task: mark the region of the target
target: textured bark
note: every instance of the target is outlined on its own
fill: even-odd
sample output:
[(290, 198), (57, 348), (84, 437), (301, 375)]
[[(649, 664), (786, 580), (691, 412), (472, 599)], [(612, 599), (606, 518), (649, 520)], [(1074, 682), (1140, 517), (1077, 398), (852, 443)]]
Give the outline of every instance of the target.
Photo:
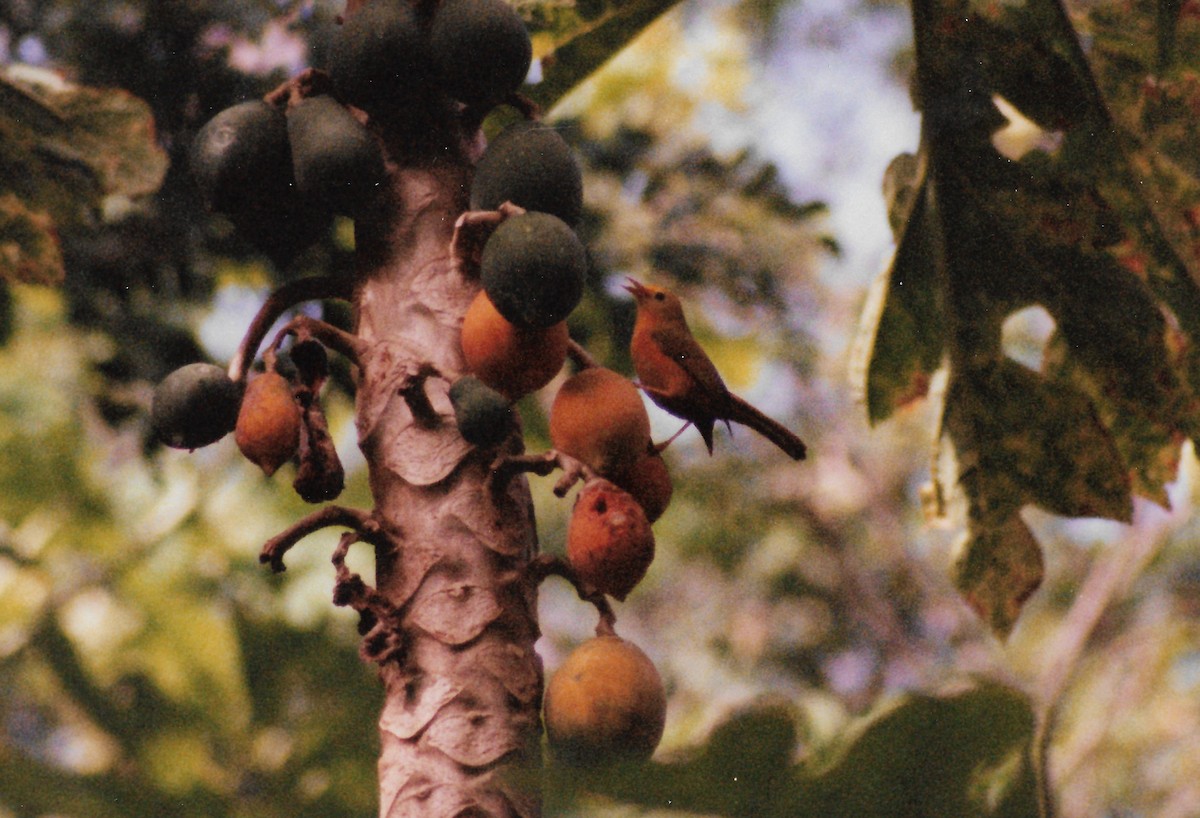
[[(410, 144), (388, 150), (389, 190), (374, 219), (357, 222), (357, 272), (354, 299), (360, 340), (357, 427), (375, 501), (376, 599), (364, 652), (381, 662), (387, 698), (379, 724), (382, 744), (379, 768), (382, 818), (409, 816), (532, 816), (540, 812), (534, 772), (540, 761), (541, 662), (533, 648), (537, 636), (536, 587), (526, 570), (537, 549), (532, 506), (523, 474), (510, 481), (502, 492), (493, 491), (488, 477), (495, 454), (471, 447), (458, 435), (447, 393), (450, 384), (464, 372), (458, 335), (463, 316), (479, 282), (452, 259), (450, 248), (455, 222), (465, 208), (471, 173), (471, 150), (456, 145), (434, 159), (412, 160)], [(523, 444), (516, 433), (504, 447), (518, 454)]]

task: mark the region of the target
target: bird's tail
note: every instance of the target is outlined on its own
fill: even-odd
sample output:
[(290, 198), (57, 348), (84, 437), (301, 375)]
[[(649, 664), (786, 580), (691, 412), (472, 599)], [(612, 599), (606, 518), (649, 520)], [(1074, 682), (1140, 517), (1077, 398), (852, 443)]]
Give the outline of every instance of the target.
[(730, 393), (729, 412), (727, 419), (749, 427), (768, 439), (795, 460), (803, 460), (806, 456), (806, 445), (800, 438), (780, 423), (771, 418), (744, 400)]

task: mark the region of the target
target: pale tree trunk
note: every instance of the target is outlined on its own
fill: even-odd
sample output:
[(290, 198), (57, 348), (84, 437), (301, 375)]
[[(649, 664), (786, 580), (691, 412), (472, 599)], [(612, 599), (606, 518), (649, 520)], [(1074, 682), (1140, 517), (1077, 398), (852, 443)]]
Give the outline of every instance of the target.
[[(537, 816), (539, 811), (542, 668), (537, 653), (536, 589), (547, 568), (539, 559), (532, 504), (523, 468), (494, 470), (496, 460), (524, 451), (518, 422), (498, 450), (473, 447), (458, 432), (447, 390), (464, 371), (459, 336), (464, 313), (480, 286), (470, 252), (452, 252), (457, 220), (466, 208), (474, 158), (481, 152), (477, 132), (463, 136), (453, 116), (439, 121), (371, 126), (384, 150), (388, 181), (376, 207), (356, 222), (356, 269), (352, 285), (326, 278), (300, 279), (274, 293), (256, 318), (229, 370), (240, 381), (270, 325), (288, 308), (305, 299), (347, 297), (355, 307), (356, 325), (353, 335), (302, 315), (293, 319), (267, 348), (271, 362), (283, 338), (295, 335), (298, 345), (319, 343), (350, 358), (358, 367), (356, 423), (376, 508), (369, 512), (327, 504), (266, 543), (260, 559), (283, 571), (285, 553), (307, 534), (329, 525), (350, 528), (333, 556), (337, 572), (334, 601), (360, 611), (363, 657), (379, 664), (387, 698), (380, 719), (380, 816)], [(308, 409), (296, 488), (310, 501), (332, 499), (341, 489), (341, 471), (315, 397), (325, 376), (317, 363), (296, 393)], [(346, 550), (360, 540), (376, 547), (376, 587), (372, 588), (345, 566)], [(292, 81), (280, 94), (302, 95), (318, 81), (311, 74)], [(492, 227), (502, 214), (483, 217)]]
[[(383, 538), (377, 545), (377, 590), (398, 614), (386, 641), (395, 648), (382, 665), (387, 697), (380, 723), (382, 745), (379, 765), (382, 817), (537, 814), (534, 777), (539, 750), (542, 671), (536, 652), (536, 588), (525, 571), (537, 547), (531, 503), (524, 477), (513, 478), (502, 491), (494, 491), (489, 476), (495, 452), (475, 450), (458, 435), (447, 393), (448, 385), (463, 372), (458, 328), (479, 284), (459, 272), (449, 253), (454, 224), (463, 209), (471, 172), (466, 164), (448, 163), (427, 167), (389, 167), (395, 197), (377, 222), (359, 223), (356, 303), (359, 338), (367, 344), (359, 362), (357, 423)], [(519, 450), (519, 432), (508, 444)]]

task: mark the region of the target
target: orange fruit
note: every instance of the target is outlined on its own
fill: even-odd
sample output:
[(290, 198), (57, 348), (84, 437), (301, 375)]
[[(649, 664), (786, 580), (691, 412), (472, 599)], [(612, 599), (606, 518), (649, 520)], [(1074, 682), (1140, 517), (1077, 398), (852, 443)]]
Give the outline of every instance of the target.
[(631, 495), (606, 480), (600, 479), (587, 482), (577, 498), (568, 526), (566, 550), (569, 562), (586, 586), (622, 601), (644, 576), (654, 557), (655, 543), (650, 524), (643, 509)]
[(257, 465), (269, 476), (295, 455), (299, 447), (302, 413), (293, 395), (289, 380), (275, 372), (267, 372), (254, 377), (247, 385), (234, 431), (236, 443), (245, 457)]
[(668, 506), (673, 493), (673, 486), (669, 471), (660, 453), (650, 450), (639, 459), (622, 477), (618, 484), (631, 494), (642, 507), (649, 522), (653, 523), (663, 514)]
[(552, 444), (556, 449), (581, 461), (602, 476), (619, 481), (650, 447), (650, 421), (640, 393), (630, 380), (612, 370), (601, 367), (591, 367), (582, 370), (566, 381), (559, 390), (552, 405), (549, 427)]
[(561, 369), (566, 358), (569, 335), (565, 321), (545, 328), (518, 327), (500, 315), (484, 291), (480, 291), (470, 305), (464, 317), (461, 333), (461, 345), (467, 369), (487, 385), (514, 401), (546, 385)]
[(651, 756), (661, 739), (665, 723), (666, 697), (662, 679), (652, 662), (637, 646), (616, 636), (600, 636), (587, 641), (574, 650), (549, 680), (544, 699), (544, 715), (548, 740), (555, 757), (568, 763), (593, 764), (622, 759), (645, 760)]

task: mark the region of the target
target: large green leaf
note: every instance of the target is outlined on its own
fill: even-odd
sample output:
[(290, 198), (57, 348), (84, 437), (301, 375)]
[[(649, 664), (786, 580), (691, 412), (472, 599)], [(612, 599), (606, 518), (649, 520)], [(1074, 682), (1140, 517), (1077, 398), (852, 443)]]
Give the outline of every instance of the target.
[(900, 816), (954, 816), (958, 818), (1031, 818), (1039, 813), (1031, 753), (1034, 719), (1031, 703), (1021, 692), (986, 682), (950, 695), (913, 694), (895, 699), (851, 726), (834, 748), (807, 748), (810, 762), (793, 766), (795, 732), (786, 709), (775, 703), (736, 714), (714, 731), (706, 747), (689, 760), (595, 770), (552, 767), (549, 773), (549, 815), (568, 803), (587, 804), (584, 793), (652, 808), (664, 808), (737, 818), (896, 818)]
[[(1004, 634), (1041, 572), (1037, 546), (1014, 515), (1027, 502), (1064, 515), (1130, 519), (1134, 492), (1166, 504), (1165, 486), (1176, 477), (1181, 442), (1198, 436), (1200, 356), (1200, 162), (1194, 153), (1200, 132), (1185, 108), (1200, 100), (1199, 61), (1184, 45), (1200, 44), (1200, 34), (1167, 3), (1091, 3), (1077, 19), (1093, 37), (1086, 53), (1071, 18), (1058, 0), (1035, 0), (999, 5), (949, 0), (914, 0), (913, 19), (917, 58), (916, 99), (923, 115), (921, 194), (897, 222), (897, 260), (864, 314), (863, 336), (871, 339), (870, 355), (862, 364), (869, 419), (876, 422), (910, 399), (936, 362), (939, 339), (949, 363), (950, 383), (940, 415), (957, 452), (957, 482), (967, 494), (970, 534), (957, 580), (973, 606)], [(1055, 342), (1044, 353), (1044, 378), (1004, 357), (1003, 322), (1019, 308), (1043, 305), (1056, 322)], [(998, 99), (1048, 130), (1038, 147), (1019, 155), (1001, 155), (994, 135), (1003, 124)], [(900, 290), (898, 283), (917, 278), (928, 291), (918, 296)]]
[(531, 98), (545, 109), (551, 108), (560, 98), (599, 68), (679, 0), (615, 0), (607, 3), (579, 3), (574, 13), (563, 13), (554, 18), (546, 33), (553, 42), (551, 49), (541, 56), (542, 78), (529, 92)]

